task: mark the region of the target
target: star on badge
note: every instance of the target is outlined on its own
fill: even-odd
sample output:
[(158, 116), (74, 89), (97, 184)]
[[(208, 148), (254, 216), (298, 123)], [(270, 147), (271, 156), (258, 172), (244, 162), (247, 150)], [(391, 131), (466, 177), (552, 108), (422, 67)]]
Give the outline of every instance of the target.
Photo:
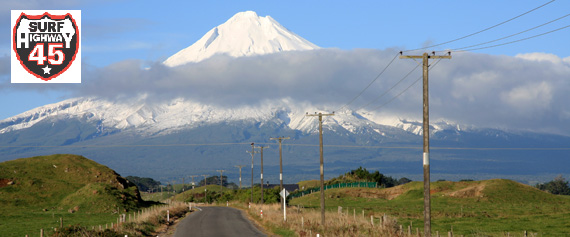
[(44, 70), (44, 74), (50, 74), (50, 72), (52, 68), (49, 68), (47, 64), (46, 67), (42, 68)]

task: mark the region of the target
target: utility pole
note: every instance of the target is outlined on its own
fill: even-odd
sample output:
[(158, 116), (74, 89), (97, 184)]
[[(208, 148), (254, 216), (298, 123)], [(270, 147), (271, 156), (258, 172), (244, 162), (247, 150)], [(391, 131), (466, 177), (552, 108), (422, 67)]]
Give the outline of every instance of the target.
[[(207, 184), (207, 175), (202, 175), (204, 178), (204, 188)], [(207, 190), (205, 187), (205, 196), (204, 201), (206, 204), (207, 200)]]
[(194, 181), (194, 177), (198, 177), (200, 175), (190, 175), (192, 176), (188, 176), (192, 178), (192, 188), (193, 190), (195, 185)]
[(428, 81), (429, 73), (429, 59), (451, 59), (450, 51), (447, 56), (436, 56), (434, 51), (431, 56), (426, 53), (420, 56), (407, 56), (401, 55), (399, 59), (422, 59), (423, 61), (422, 66), (423, 64), (423, 168), (424, 190), (424, 236), (429, 237), (431, 236), (431, 212), (430, 189), (430, 176), (429, 153), (429, 79)]
[(208, 185), (207, 184), (207, 175), (202, 175), (204, 178), (204, 186)]
[(264, 148), (269, 148), (269, 146), (258, 146), (254, 148), (260, 148), (261, 164), (261, 177), (260, 175), (261, 181), (261, 204), (264, 204), (264, 200), (263, 185), (264, 187), (263, 178), (263, 152)]
[(220, 172), (220, 192), (224, 191), (223, 190), (223, 172), (225, 172), (225, 170), (218, 170), (216, 171)]
[(183, 180), (182, 184), (183, 182), (182, 191), (183, 193), (185, 190), (185, 177), (182, 177), (182, 182)]
[(320, 191), (321, 216), (321, 222), (322, 226), (325, 226), (325, 202), (324, 195), (325, 197), (324, 188), (324, 177), (323, 146), (322, 125), (322, 117), (325, 116), (334, 116), (334, 112), (331, 114), (323, 114), (319, 112), (318, 115), (315, 111), (315, 114), (311, 114), (306, 113), (306, 116), (318, 116), (319, 120), (319, 129), (320, 151)]
[(241, 191), (242, 187), (242, 167), (245, 167), (242, 165), (238, 165), (234, 167), (240, 168), (239, 169), (239, 176), (240, 174), (239, 179), (239, 187)]
[(251, 196), (250, 203), (253, 203), (253, 176), (254, 158), (254, 154), (259, 152), (254, 150), (254, 143), (251, 143), (252, 149), (252, 151), (251, 152), (247, 151), (245, 152), (251, 153), (252, 158), (251, 161)]
[[(282, 140), (290, 139), (290, 137), (280, 137), (276, 138), (270, 138), (270, 140), (277, 140), (279, 143), (279, 153), (280, 171), (280, 193), (283, 189), (283, 180), (282, 176), (283, 172), (282, 167)], [(284, 205), (283, 202), (282, 205)]]

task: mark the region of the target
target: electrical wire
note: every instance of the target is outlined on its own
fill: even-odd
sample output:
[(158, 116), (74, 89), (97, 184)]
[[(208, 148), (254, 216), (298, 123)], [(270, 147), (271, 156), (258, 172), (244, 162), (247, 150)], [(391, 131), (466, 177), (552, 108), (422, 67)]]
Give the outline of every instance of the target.
[(477, 51), (475, 50), (478, 50), (492, 48), (502, 46), (519, 42), (542, 36), (545, 35), (559, 31), (564, 29), (570, 27), (570, 25), (565, 25), (567, 26), (562, 27), (546, 32), (528, 37), (517, 40), (512, 41), (499, 44), (482, 47), (469, 49), (465, 49), (456, 51), (453, 52)]
[(396, 54), (393, 58), (384, 68), (366, 87), (358, 94), (351, 100), (347, 103), (335, 111), (340, 111), (351, 104), (359, 97), (380, 77), (395, 60), (398, 56), (398, 54)]
[(568, 15), (563, 16), (548, 22), (542, 24), (523, 31), (507, 36), (497, 39), (489, 41), (482, 43), (464, 47), (453, 49), (451, 50), (454, 51), (459, 51), (463, 49), (470, 48), (478, 46), (487, 44), (505, 39), (521, 34), (525, 33), (527, 32), (541, 27), (552, 23), (562, 19), (566, 17), (570, 16), (570, 14), (566, 14)]
[(418, 50), (421, 50), (443, 45), (461, 40), (475, 35), (481, 33), (499, 26), (509, 22), (525, 15), (541, 8), (555, 1), (556, 0), (553, 0), (548, 2), (530, 10), (526, 12), (514, 17), (500, 23), (496, 24), (492, 26), (468, 35), (461, 37), (448, 41), (441, 43), (420, 48), (403, 51), (406, 52)]
[[(251, 143), (248, 142), (244, 143), (211, 143), (189, 144), (165, 144), (131, 145), (77, 145), (55, 146), (0, 146), (0, 147), (5, 148), (75, 148), (113, 148), (136, 147), (169, 147), (200, 146), (220, 146), (243, 145), (247, 145), (249, 148)], [(527, 150), (531, 151), (536, 150), (536, 151), (543, 150), (570, 150), (570, 147), (552, 147), (540, 148), (506, 147), (430, 147), (430, 149), (441, 150)], [(417, 150), (424, 149), (420, 146), (371, 146), (349, 145), (323, 145), (324, 147), (337, 148), (356, 148), (379, 149), (410, 149)], [(303, 144), (287, 143), (282, 146), (303, 147), (319, 147), (319, 144)], [(256, 143), (254, 144), (267, 145), (271, 145), (275, 143)]]
[[(504, 37), (494, 40), (474, 45), (459, 48), (452, 50), (457, 52), (466, 51), (470, 51), (483, 49), (501, 46), (526, 40), (550, 33), (569, 27), (568, 26), (549, 32), (519, 40), (496, 45), (488, 46), (479, 48), (469, 49), (469, 48), (494, 42), (498, 41), (518, 35), (535, 29), (549, 24), (564, 18), (570, 15), (570, 14), (566, 15), (551, 21), (515, 34)], [(416, 49), (409, 50), (403, 51), (406, 52), (430, 48), (446, 44), (464, 39), (477, 34), (481, 33), (499, 26), (509, 22), (530, 13), (543, 7), (555, 1), (553, 0), (541, 5), (521, 14), (507, 20), (484, 29), (465, 36), (438, 44)], [(342, 111), (342, 109), (347, 107), (350, 105), (366, 91), (387, 69), (391, 65), (398, 55), (396, 55), (382, 71), (359, 93), (352, 99), (347, 103), (338, 109), (336, 111)], [(364, 105), (357, 108), (356, 110), (361, 109), (377, 101), (404, 80), (411, 72), (399, 81), (387, 91), (382, 94), (372, 101)], [(394, 100), (396, 98), (392, 98), (388, 103)], [(377, 108), (383, 107), (383, 105)], [(416, 81), (414, 84), (418, 82)], [(406, 90), (410, 88), (408, 87)]]
[[(423, 75), (421, 76), (409, 86), (401, 92), (383, 104), (379, 106), (374, 108), (373, 110), (377, 110), (381, 108), (390, 103), (400, 96), (413, 86), (423, 78)], [(432, 67), (432, 69), (436, 67), (436, 66), (441, 60), (442, 59), (438, 59), (434, 64)]]
[(366, 104), (355, 109), (355, 111), (357, 111), (368, 106), (369, 105), (376, 102), (390, 91), (400, 84), (402, 82), (413, 72), (420, 66), (419, 63), (416, 67), (409, 71), (406, 75), (390, 88), (383, 93), (379, 96), (370, 102)]

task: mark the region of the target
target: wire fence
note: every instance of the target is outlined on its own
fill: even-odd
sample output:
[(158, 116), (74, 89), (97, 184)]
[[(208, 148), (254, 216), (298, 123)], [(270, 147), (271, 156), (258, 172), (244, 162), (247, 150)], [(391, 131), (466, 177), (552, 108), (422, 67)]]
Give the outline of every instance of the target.
[[(354, 182), (352, 183), (341, 183), (329, 185), (324, 185), (324, 190), (338, 188), (356, 187), (371, 188), (377, 188), (379, 183), (375, 182)], [(316, 192), (320, 191), (320, 187), (313, 187), (315, 188), (310, 188), (294, 193), (293, 192), (290, 196), (291, 198), (295, 198), (299, 197)]]

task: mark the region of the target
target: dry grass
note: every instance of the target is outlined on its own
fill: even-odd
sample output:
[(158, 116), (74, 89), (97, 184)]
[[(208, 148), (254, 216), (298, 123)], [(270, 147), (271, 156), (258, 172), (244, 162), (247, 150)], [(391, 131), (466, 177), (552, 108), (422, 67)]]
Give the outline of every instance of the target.
[[(98, 226), (98, 227), (93, 226), (90, 228), (77, 225), (64, 228), (55, 232), (52, 236), (80, 236), (84, 237), (99, 236), (121, 236), (125, 235), (132, 236), (156, 236), (156, 233), (163, 232), (178, 219), (186, 215), (189, 209), (187, 203), (179, 202), (172, 202), (167, 205), (153, 206), (142, 211), (126, 214), (124, 220), (119, 219), (118, 217), (117, 222)], [(168, 212), (169, 218), (166, 217)]]
[[(321, 214), (319, 210), (299, 208), (293, 206), (287, 207), (287, 221), (285, 222), (283, 216), (283, 212), (278, 204), (270, 205), (260, 205), (254, 204), (248, 209), (245, 207), (248, 214), (256, 220), (262, 225), (274, 232), (286, 232), (280, 235), (303, 236), (316, 236), (317, 233), (323, 236), (400, 236), (399, 229), (395, 218), (387, 216), (373, 216), (373, 225), (370, 216), (364, 217), (347, 212), (346, 210), (341, 213), (335, 212), (325, 212), (325, 226), (321, 225)], [(263, 210), (263, 218), (260, 217), (261, 210)]]

